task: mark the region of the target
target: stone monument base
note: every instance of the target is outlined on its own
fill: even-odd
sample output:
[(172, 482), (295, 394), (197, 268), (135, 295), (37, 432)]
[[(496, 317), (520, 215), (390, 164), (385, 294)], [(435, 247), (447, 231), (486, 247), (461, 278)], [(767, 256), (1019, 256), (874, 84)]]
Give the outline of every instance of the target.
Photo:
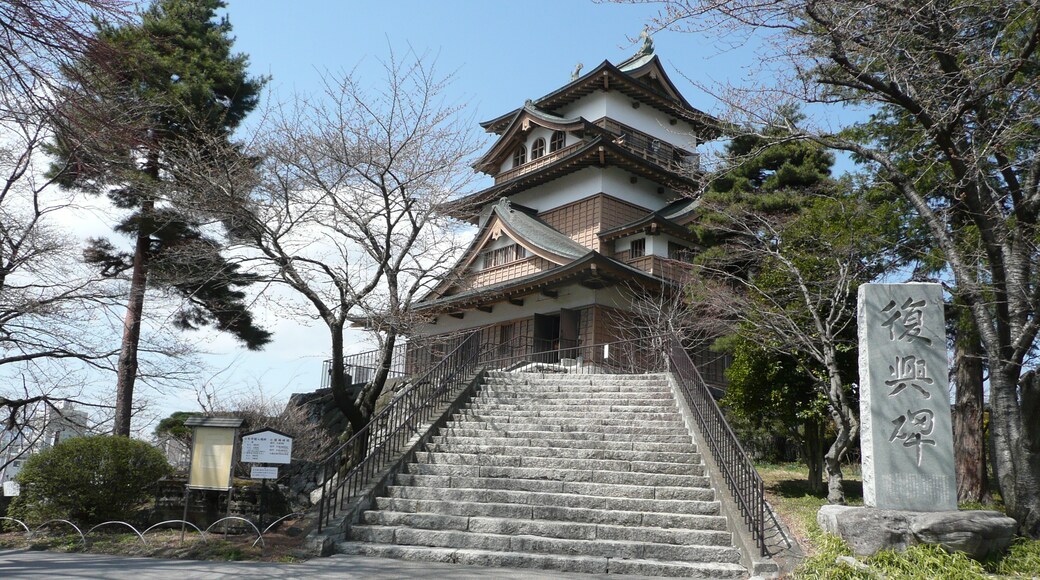
[(882, 550), (902, 551), (915, 544), (938, 544), (948, 551), (961, 551), (978, 561), (989, 555), (1004, 552), (1010, 544), (1018, 528), (1017, 522), (999, 512), (978, 510), (927, 512), (880, 509), (858, 506), (826, 505), (819, 510), (817, 520), (823, 531), (839, 536), (847, 542), (857, 556), (870, 556)]

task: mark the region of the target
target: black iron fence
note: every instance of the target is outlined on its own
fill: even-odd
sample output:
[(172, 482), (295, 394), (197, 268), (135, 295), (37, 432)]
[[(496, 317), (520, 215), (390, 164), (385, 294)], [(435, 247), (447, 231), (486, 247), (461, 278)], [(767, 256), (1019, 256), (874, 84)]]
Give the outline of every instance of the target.
[(323, 529), (338, 512), (348, 506), (383, 469), (396, 459), (418, 428), (427, 423), (438, 406), (453, 399), (476, 371), (480, 352), (479, 333), (474, 332), (457, 340), (454, 347), (426, 372), (420, 375), (346, 442), (330, 454), (323, 462), (324, 474), (320, 504), (318, 530)]
[(670, 338), (667, 352), (671, 370), (678, 383), (679, 389), (699, 426), (710, 452), (739, 508), (744, 522), (750, 529), (762, 556), (766, 556), (764, 483), (756, 470), (750, 457), (743, 449), (689, 355), (676, 338)]
[[(374, 377), (381, 362), (383, 353), (381, 349), (343, 356), (344, 372), (351, 378), (347, 381), (352, 384), (366, 383)], [(395, 346), (394, 351), (391, 357), (388, 378), (400, 377), (406, 375), (406, 361), (407, 345), (403, 341)], [(330, 387), (332, 359), (323, 361), (323, 367), (321, 389)]]

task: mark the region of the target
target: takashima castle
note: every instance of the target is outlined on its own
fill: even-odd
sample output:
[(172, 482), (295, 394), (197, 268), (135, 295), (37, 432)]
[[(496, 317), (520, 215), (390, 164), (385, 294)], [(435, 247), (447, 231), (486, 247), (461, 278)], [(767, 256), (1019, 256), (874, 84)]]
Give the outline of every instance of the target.
[[(448, 211), (455, 217), (473, 222), (480, 230), (454, 270), (456, 275), (446, 278), (415, 306), (431, 320), (420, 332), (424, 337), (450, 336), (480, 328), (482, 345), (497, 345), (503, 353), (559, 351), (573, 346), (602, 344), (620, 339), (634, 289), (657, 291), (682, 278), (695, 247), (687, 225), (698, 202), (690, 197), (699, 167), (697, 145), (718, 136), (718, 121), (689, 104), (674, 86), (649, 42), (634, 56), (617, 65), (606, 61), (560, 88), (480, 126), (499, 137), (474, 167), (494, 178), (494, 185), (457, 201)], [(702, 353), (697, 359), (703, 374), (721, 382), (721, 364)]]

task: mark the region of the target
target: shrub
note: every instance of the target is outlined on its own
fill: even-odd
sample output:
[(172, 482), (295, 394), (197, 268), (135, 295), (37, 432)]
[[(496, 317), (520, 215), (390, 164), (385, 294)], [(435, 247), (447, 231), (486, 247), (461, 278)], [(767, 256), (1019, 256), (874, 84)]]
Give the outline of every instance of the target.
[(79, 524), (87, 524), (116, 519), (124, 519), (150, 497), (152, 485), (160, 478), (170, 473), (171, 469), (162, 453), (146, 443), (124, 437), (108, 436), (75, 437), (33, 456), (27, 461), (17, 478), (21, 485), (21, 493), (11, 505), (11, 512), (18, 518), (33, 521), (54, 518), (69, 519)]

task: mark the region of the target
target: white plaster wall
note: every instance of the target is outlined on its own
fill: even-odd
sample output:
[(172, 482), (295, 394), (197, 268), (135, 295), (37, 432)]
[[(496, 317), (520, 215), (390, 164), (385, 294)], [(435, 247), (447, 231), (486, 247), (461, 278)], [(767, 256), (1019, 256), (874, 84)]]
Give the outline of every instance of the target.
[(637, 234), (620, 238), (614, 241), (614, 247), (616, 252), (626, 251), (630, 249), (632, 241), (646, 238), (645, 250), (647, 255), (653, 255), (665, 258), (668, 258), (668, 246), (670, 241), (686, 247), (690, 247), (688, 243), (667, 234), (647, 235), (643, 233)]
[(420, 334), (439, 334), (481, 327), (510, 320), (529, 317), (535, 314), (548, 314), (557, 313), (561, 309), (574, 309), (596, 304), (612, 307), (622, 307), (628, 303), (617, 286), (599, 290), (593, 290), (574, 284), (560, 289), (557, 299), (537, 294), (524, 297), (524, 306), (517, 306), (507, 303), (495, 304), (491, 313), (476, 311), (466, 311), (464, 319), (458, 319), (445, 314), (438, 317), (438, 323), (434, 325), (426, 325), (420, 329)]
[(696, 150), (697, 138), (693, 127), (685, 121), (677, 120), (676, 125), (671, 125), (670, 121), (674, 117), (644, 103), (637, 109), (632, 107), (632, 99), (616, 91), (604, 92), (599, 90), (559, 110), (560, 114), (565, 117), (580, 116), (592, 122), (606, 117), (644, 132), (672, 145), (692, 152)]
[(632, 173), (611, 167), (603, 170), (602, 191), (615, 197), (654, 211), (663, 208), (673, 195), (667, 188), (664, 193), (658, 195), (657, 190), (659, 184), (643, 177), (639, 177), (636, 184), (631, 184)]
[(600, 193), (605, 193), (653, 211), (661, 209), (674, 197), (674, 193), (667, 188), (663, 194), (657, 194), (658, 184), (650, 180), (640, 177), (635, 185), (630, 182), (631, 173), (612, 167), (605, 168), (589, 167), (539, 186), (528, 189), (509, 196), (511, 201), (544, 212), (585, 198)]
[(582, 117), (587, 120), (591, 121), (599, 119), (607, 115), (607, 94), (600, 90), (592, 93), (557, 111), (557, 113), (564, 117)]
[[(538, 138), (544, 139), (545, 143), (545, 155), (550, 154), (550, 141), (553, 130), (532, 124), (532, 128), (523, 144), (527, 150), (527, 161), (529, 162), (533, 160), (531, 156), (531, 147)], [(515, 147), (509, 150), (509, 154), (499, 168), (499, 172), (505, 171), (514, 167), (512, 158)], [(565, 146), (571, 145), (580, 139), (566, 131)]]
[(607, 117), (653, 136), (674, 146), (691, 151), (696, 151), (697, 139), (693, 127), (684, 121), (680, 120), (674, 125), (670, 125), (670, 120), (676, 118), (644, 103), (637, 109), (632, 107), (633, 100), (617, 92), (611, 92), (606, 94)]
[(567, 204), (602, 192), (602, 170), (595, 168), (586, 168), (539, 186), (527, 189), (510, 196), (510, 201), (535, 209), (540, 212)]

